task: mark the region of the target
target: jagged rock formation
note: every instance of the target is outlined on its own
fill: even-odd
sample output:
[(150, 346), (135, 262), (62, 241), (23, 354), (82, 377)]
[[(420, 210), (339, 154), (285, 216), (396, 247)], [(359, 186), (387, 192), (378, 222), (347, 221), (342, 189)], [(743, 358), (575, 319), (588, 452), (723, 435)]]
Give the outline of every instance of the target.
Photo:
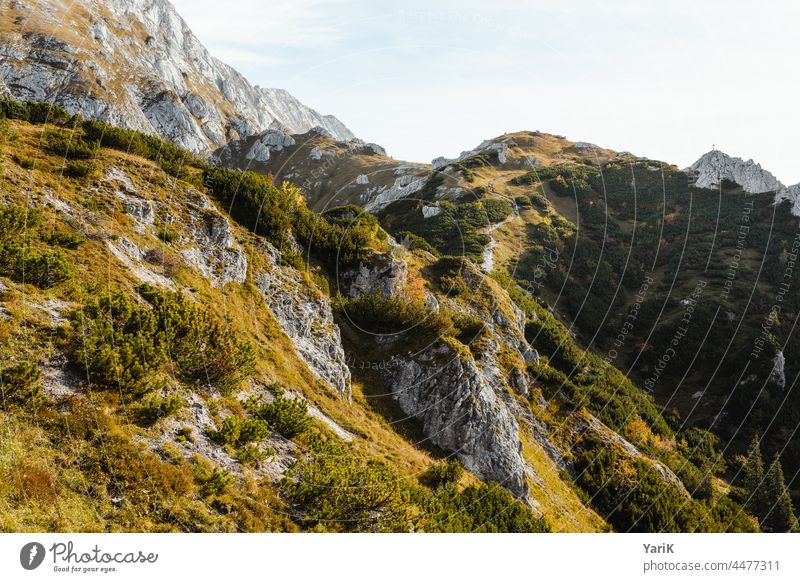
[(506, 163), (508, 158), (509, 139), (496, 140), (485, 140), (475, 148), (471, 150), (463, 151), (457, 158), (451, 159), (440, 157), (432, 160), (431, 164), (434, 170), (440, 170), (450, 165), (458, 163), (481, 154), (495, 155), (498, 163), (502, 165)]
[(258, 134), (277, 120), (292, 133), (301, 133), (317, 126), (340, 140), (353, 139), (352, 133), (335, 117), (322, 115), (304, 105), (283, 89), (266, 89), (251, 85), (241, 74), (211, 56), (167, 0), (81, 0), (67, 4), (50, 0), (8, 2), (2, 17), (4, 24), (0, 38), (0, 92), (5, 88), (18, 100), (50, 101), (84, 117), (102, 119), (118, 125), (160, 135), (193, 152), (209, 152), (232, 140)]
[(778, 204), (785, 200), (789, 201), (791, 213), (796, 216), (800, 216), (800, 183), (788, 187), (778, 192), (775, 201)]
[(189, 235), (194, 244), (182, 250), (181, 255), (185, 261), (193, 266), (212, 282), (213, 286), (222, 287), (231, 282), (242, 284), (246, 279), (248, 267), (247, 257), (235, 239), (228, 219), (207, 202), (204, 197), (200, 196), (194, 198), (200, 201), (198, 205), (186, 204), (188, 218), (186, 225)]
[(357, 269), (343, 273), (341, 277), (345, 293), (351, 297), (371, 293), (379, 293), (386, 297), (391, 297), (401, 295), (407, 283), (408, 267), (405, 261), (393, 259), (390, 253), (375, 254), (368, 262), (362, 262)]
[(732, 157), (718, 150), (713, 150), (703, 155), (693, 164), (685, 170), (695, 176), (695, 186), (705, 188), (717, 188), (723, 180), (729, 180), (741, 186), (744, 191), (755, 194), (775, 192), (775, 204), (779, 204), (784, 201), (789, 201), (791, 213), (796, 216), (800, 216), (800, 183), (786, 187), (772, 174), (751, 159), (746, 161), (736, 157)]
[(245, 159), (261, 162), (265, 162), (269, 160), (271, 152), (279, 152), (288, 147), (295, 145), (295, 141), (287, 132), (286, 128), (279, 124), (273, 123), (268, 130), (258, 135), (250, 148), (245, 155)]
[(256, 282), (273, 314), (284, 332), (292, 342), (301, 358), (305, 361), (311, 371), (329, 384), (341, 395), (349, 399), (351, 378), (341, 341), (340, 330), (334, 322), (330, 302), (328, 298), (310, 287), (296, 270), (278, 265), (279, 257), (277, 251), (265, 242), (267, 252), (273, 259), (272, 269), (262, 273), (257, 277)]
[(714, 188), (719, 186), (722, 180), (729, 180), (739, 185), (747, 192), (755, 194), (780, 191), (785, 188), (782, 183), (769, 172), (765, 170), (751, 159), (746, 161), (736, 157), (732, 157), (718, 150), (713, 150), (706, 153), (686, 170), (696, 175), (695, 186), (703, 188)]
[(364, 207), (370, 211), (378, 210), (397, 200), (409, 197), (420, 191), (428, 181), (430, 176), (427, 172), (419, 173), (419, 167), (405, 164), (394, 170), (395, 178), (393, 183), (386, 185), (380, 185), (368, 188), (363, 196), (365, 202)]
[(526, 465), (521, 453), (522, 447), (519, 438), (519, 424), (499, 398), (485, 374), (472, 358), (456, 351), (446, 344), (438, 343), (412, 359), (395, 356), (386, 368), (387, 382), (393, 396), (405, 412), (420, 421), (426, 434), (434, 444), (455, 454), (466, 468), (483, 479), (497, 481), (519, 498), (526, 499), (529, 489), (525, 476)]
[(773, 368), (770, 374), (770, 380), (776, 384), (782, 389), (786, 387), (786, 373), (785, 369), (786, 365), (786, 359), (782, 350), (777, 350), (773, 362)]

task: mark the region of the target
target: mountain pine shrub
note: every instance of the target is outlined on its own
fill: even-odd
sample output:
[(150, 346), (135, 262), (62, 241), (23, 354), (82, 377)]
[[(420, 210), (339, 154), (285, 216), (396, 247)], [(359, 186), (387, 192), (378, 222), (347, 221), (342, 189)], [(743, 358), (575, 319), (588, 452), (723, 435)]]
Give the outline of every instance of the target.
[(119, 291), (89, 296), (82, 307), (72, 314), (69, 338), (69, 351), (74, 361), (89, 372), (92, 382), (109, 387), (119, 386), (125, 390), (148, 391), (156, 373), (172, 371), (182, 381), (215, 386), (226, 394), (252, 373), (255, 366), (255, 350), (250, 342), (239, 338), (231, 326), (218, 320), (208, 311), (178, 293), (160, 291), (146, 284), (137, 289), (149, 305), (136, 304), (127, 294)]
[(258, 418), (265, 421), (281, 435), (287, 438), (292, 438), (306, 431), (312, 422), (308, 412), (307, 402), (298, 398), (287, 398), (281, 386), (276, 384), (271, 387), (276, 397), (270, 402), (250, 400), (246, 405), (249, 411)]

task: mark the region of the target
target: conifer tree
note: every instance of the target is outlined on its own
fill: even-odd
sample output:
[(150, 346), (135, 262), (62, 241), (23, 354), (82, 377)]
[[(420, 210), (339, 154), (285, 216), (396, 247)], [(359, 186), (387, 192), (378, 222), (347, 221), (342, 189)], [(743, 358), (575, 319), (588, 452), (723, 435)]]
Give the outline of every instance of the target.
[(790, 495), (785, 483), (782, 467), (777, 453), (768, 470), (763, 488), (765, 500), (767, 505), (766, 511), (761, 520), (762, 531), (773, 532), (787, 532), (798, 531), (798, 521), (795, 515)]
[(744, 490), (744, 496), (743, 503), (748, 512), (760, 518), (765, 515), (768, 510), (764, 494), (764, 478), (765, 476), (763, 459), (760, 448), (760, 439), (758, 434), (754, 434), (748, 449), (748, 454), (747, 459), (742, 469), (742, 478), (741, 483)]

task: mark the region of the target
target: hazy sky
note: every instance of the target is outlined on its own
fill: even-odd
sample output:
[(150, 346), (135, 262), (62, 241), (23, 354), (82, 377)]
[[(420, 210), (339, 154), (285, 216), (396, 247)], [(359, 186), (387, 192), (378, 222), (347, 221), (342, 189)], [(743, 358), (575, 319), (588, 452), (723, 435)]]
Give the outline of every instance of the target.
[(381, 144), (396, 158), (425, 162), (441, 155), (452, 157), (490, 137), (524, 129), (545, 131), (686, 166), (714, 145), (732, 155), (754, 159), (788, 185), (800, 181), (800, 77), (798, 32), (800, 1), (616, 0), (492, 0), (391, 2), (372, 0), (173, 0), (177, 9), (213, 55), (242, 71), (253, 84), (285, 88), (317, 111), (337, 115), (358, 137)]

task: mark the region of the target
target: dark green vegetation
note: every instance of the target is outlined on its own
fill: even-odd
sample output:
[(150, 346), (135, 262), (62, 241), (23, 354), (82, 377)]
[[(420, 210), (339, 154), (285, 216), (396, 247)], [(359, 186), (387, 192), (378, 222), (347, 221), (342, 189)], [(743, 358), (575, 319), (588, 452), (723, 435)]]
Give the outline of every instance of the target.
[(640, 459), (632, 461), (623, 457), (613, 448), (600, 441), (583, 443), (588, 447), (580, 456), (577, 465), (579, 472), (578, 484), (591, 495), (593, 503), (598, 506), (616, 530), (638, 532), (712, 532), (727, 531), (736, 532), (757, 531), (756, 525), (740, 506), (723, 495), (705, 498), (694, 490), (692, 500), (677, 488), (666, 485), (659, 471), (647, 461)]
[(49, 288), (64, 282), (72, 276), (72, 271), (64, 254), (58, 248), (52, 250), (52, 246), (63, 246), (64, 240), (46, 235), (42, 238), (35, 236), (41, 224), (41, 214), (37, 211), (17, 206), (11, 206), (0, 209), (0, 275), (6, 276), (21, 283), (29, 283), (42, 288)]
[(439, 479), (433, 490), (405, 483), (384, 463), (348, 454), (344, 447), (313, 435), (305, 440), (312, 454), (311, 461), (298, 461), (287, 474), (282, 487), (288, 496), (304, 510), (299, 517), (302, 523), (321, 531), (416, 531), (439, 532), (548, 532), (545, 522), (495, 483), (468, 486), (461, 491), (454, 482), (458, 475), (451, 475), (449, 479)]
[(743, 506), (750, 512), (758, 517), (763, 530), (769, 532), (798, 532), (798, 520), (795, 514), (789, 492), (785, 483), (784, 476), (781, 464), (776, 457), (765, 470), (758, 436), (755, 435), (747, 452), (747, 457), (740, 470), (740, 489), (739, 493)]
[[(544, 357), (534, 372), (545, 396), (563, 398), (573, 411), (583, 406), (628, 439), (641, 421), (648, 429), (645, 450), (675, 471), (695, 498), (712, 499), (714, 478), (733, 479), (735, 472), (728, 460), (743, 450), (750, 435), (759, 430), (766, 452), (781, 452), (780, 464), (793, 476), (800, 467), (800, 448), (793, 432), (800, 420), (799, 400), (788, 397), (800, 355), (793, 327), (800, 308), (796, 263), (800, 243), (797, 220), (785, 204), (775, 208), (772, 195), (751, 196), (732, 183), (724, 183), (722, 192), (690, 188), (688, 176), (673, 166), (628, 157), (595, 166), (579, 163), (549, 166), (515, 176), (507, 183), (525, 220), (523, 246), (509, 250), (514, 258), (494, 275), (529, 318), (525, 335)], [(409, 246), (476, 258), (483, 246), (450, 248), (454, 233), (474, 232), (474, 201), (447, 202), (441, 215), (423, 220), (418, 202), (398, 201), (381, 213), (382, 223), (397, 235), (410, 233)], [(784, 352), (787, 364), (785, 389), (770, 375), (777, 348)], [(470, 294), (470, 288), (456, 277), (443, 281), (451, 295)], [(723, 523), (712, 515), (693, 520), (697, 528), (713, 529)], [(556, 209), (574, 206), (578, 220), (567, 218)], [(665, 521), (662, 525), (675, 529), (688, 527), (689, 521)], [(617, 527), (634, 528), (632, 521), (611, 522)], [(631, 516), (645, 506), (632, 501)], [(691, 395), (703, 390), (702, 407)], [(554, 307), (574, 334), (547, 307)], [(714, 433), (703, 430), (716, 418)], [(645, 481), (644, 467), (632, 465)], [(585, 352), (575, 339), (592, 347)], [(654, 399), (644, 393), (641, 385), (654, 393)], [(795, 479), (788, 479), (790, 488), (799, 486)]]
[[(719, 192), (690, 187), (687, 175), (659, 162), (631, 160), (606, 163), (601, 170), (585, 166), (552, 169), (524, 175), (518, 182), (531, 184), (531, 197), (540, 196), (539, 180), (546, 182), (553, 193), (577, 200), (579, 228), (548, 210), (550, 221), (527, 225), (529, 244), (512, 273), (518, 284), (547, 301), (556, 296), (555, 308), (566, 315), (585, 341), (617, 367), (630, 372), (633, 379), (656, 393), (658, 399), (681, 415), (678, 427), (705, 426), (722, 412), (726, 419), (714, 427), (731, 451), (742, 451), (750, 434), (760, 432), (766, 452), (782, 451), (781, 461), (793, 476), (800, 467), (800, 448), (793, 432), (800, 420), (800, 403), (789, 395), (800, 357), (794, 323), (800, 308), (800, 273), (796, 267), (799, 220), (790, 213), (787, 203), (775, 207), (771, 194), (750, 195), (728, 181)], [(786, 355), (785, 387), (770, 375), (778, 348)], [(553, 345), (545, 353), (559, 359), (563, 349)], [(689, 396), (697, 390), (703, 391), (703, 407)]]
[(347, 219), (338, 218), (334, 215), (328, 219), (309, 210), (296, 188), (286, 183), (277, 188), (270, 178), (253, 173), (207, 166), (204, 170), (204, 182), (209, 191), (230, 213), (233, 218), (252, 231), (262, 235), (279, 249), (286, 263), (295, 266), (302, 266), (304, 257), (288, 242), (292, 233), (307, 251), (305, 258), (315, 258), (332, 271), (356, 265), (368, 255), (371, 247), (385, 242), (385, 234), (378, 236), (380, 231), (374, 218), (367, 214)]
[(77, 365), (86, 370), (90, 381), (101, 386), (140, 393), (149, 391), (158, 385), (160, 376), (168, 367), (175, 376), (188, 383), (217, 386), (223, 393), (231, 391), (253, 372), (255, 361), (254, 347), (246, 341), (239, 339), (233, 329), (178, 293), (162, 292), (144, 284), (137, 292), (149, 305), (141, 305), (123, 292), (89, 293), (82, 307), (72, 314), (67, 348)]
[[(486, 198), (475, 201), (456, 203), (445, 201), (439, 203), (441, 210), (436, 216), (425, 218), (421, 215), (420, 202), (401, 200), (390, 205), (381, 213), (382, 222), (399, 240), (411, 233), (414, 238), (410, 239), (412, 245), (425, 250), (433, 249), (436, 254), (451, 255), (462, 255), (478, 260), (490, 238), (480, 230), (503, 221), (512, 213), (512, 205), (505, 201), (491, 198)], [(422, 241), (426, 241), (430, 246), (425, 245)]]
[(265, 402), (258, 400), (246, 402), (246, 407), (256, 417), (265, 421), (278, 432), (286, 438), (292, 438), (308, 430), (311, 424), (311, 419), (308, 415), (308, 407), (305, 401), (286, 397), (283, 389), (279, 384), (275, 384), (270, 387), (274, 393), (274, 399), (270, 402)]

